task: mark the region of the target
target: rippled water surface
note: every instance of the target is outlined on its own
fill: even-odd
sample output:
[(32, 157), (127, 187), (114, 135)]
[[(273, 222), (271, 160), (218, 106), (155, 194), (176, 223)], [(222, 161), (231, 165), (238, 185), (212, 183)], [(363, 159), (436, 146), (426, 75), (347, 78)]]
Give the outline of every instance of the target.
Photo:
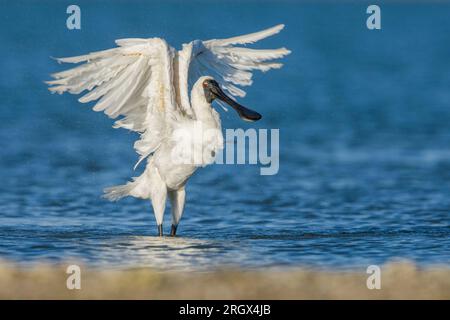
[[(29, 2), (2, 3), (0, 70), (1, 125), (0, 130), (0, 258), (26, 264), (41, 261), (79, 261), (93, 266), (128, 267), (149, 266), (169, 270), (199, 270), (227, 266), (259, 267), (300, 266), (354, 268), (399, 259), (410, 259), (421, 265), (450, 264), (450, 18), (450, 4), (403, 4), (382, 6), (382, 31), (370, 31), (365, 28), (366, 6), (361, 4), (307, 4), (291, 2), (277, 4), (251, 2), (224, 4), (171, 2), (167, 3), (123, 2), (79, 2), (82, 9), (82, 31), (70, 31), (65, 28), (65, 4)], [(133, 199), (110, 203), (100, 198), (103, 187), (122, 183), (136, 174), (132, 169), (137, 157), (131, 146), (136, 137), (133, 133), (111, 129), (112, 120), (78, 103), (75, 97), (50, 95), (42, 81), (49, 79), (48, 74), (62, 69), (48, 57), (73, 55), (111, 47), (115, 38), (162, 36), (175, 46), (193, 39), (219, 38), (257, 30), (283, 21), (288, 27), (280, 35), (265, 42), (265, 46), (285, 46), (293, 50), (283, 69), (255, 77), (255, 84), (241, 101), (261, 112), (265, 118), (257, 124), (242, 123), (233, 112), (221, 112), (224, 128), (280, 128), (280, 170), (276, 176), (260, 176), (258, 165), (215, 165), (198, 171), (187, 186), (188, 200), (177, 238), (157, 238), (155, 223), (149, 202)], [(167, 214), (165, 232), (169, 231), (171, 217)], [(190, 11), (190, 21), (183, 18)]]

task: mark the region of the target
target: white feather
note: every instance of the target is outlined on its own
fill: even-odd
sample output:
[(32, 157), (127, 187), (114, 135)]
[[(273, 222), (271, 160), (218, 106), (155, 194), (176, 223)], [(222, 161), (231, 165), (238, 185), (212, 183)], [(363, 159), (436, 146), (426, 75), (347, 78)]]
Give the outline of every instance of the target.
[(252, 78), (252, 70), (259, 70), (265, 72), (271, 69), (277, 69), (281, 67), (282, 63), (270, 62), (272, 60), (282, 58), (291, 52), (285, 48), (271, 49), (252, 49), (244, 47), (240, 47), (235, 45), (252, 43), (276, 34), (282, 30), (285, 26), (280, 24), (274, 27), (258, 32), (236, 37), (225, 39), (214, 39), (206, 41), (195, 40), (187, 44), (184, 44), (182, 50), (178, 54), (179, 59), (183, 64), (179, 63), (179, 78), (183, 80), (178, 83), (178, 91), (180, 103), (185, 110), (191, 110), (190, 99), (188, 93), (197, 79), (201, 76), (209, 75), (215, 78), (225, 90), (235, 97), (243, 97), (247, 94), (238, 86), (249, 86), (253, 83)]
[(115, 122), (114, 128), (124, 128), (141, 133), (141, 137), (135, 144), (136, 151), (144, 158), (154, 151), (164, 137), (164, 133), (169, 130), (170, 122), (166, 120), (167, 115), (177, 112), (172, 83), (172, 67), (173, 51), (164, 40), (157, 38), (150, 39), (124, 39), (115, 41), (120, 47), (75, 57), (56, 59), (60, 62), (73, 63), (86, 62), (85, 64), (52, 75), (56, 80), (48, 81), (50, 91), (61, 93), (66, 92), (78, 94), (84, 91), (90, 91), (78, 100), (82, 103), (98, 100), (92, 109), (96, 111), (102, 111), (111, 118), (124, 117)]
[[(280, 68), (283, 64), (272, 61), (288, 55), (290, 51), (284, 48), (274, 49), (254, 49), (238, 46), (255, 42), (278, 33), (283, 29), (284, 25), (277, 26), (254, 33), (226, 39), (214, 39), (206, 41), (195, 40), (185, 45), (177, 52), (163, 40), (158, 38), (141, 39), (131, 38), (115, 40), (118, 47), (78, 56), (56, 59), (60, 63), (83, 63), (70, 69), (51, 75), (56, 80), (48, 81), (50, 91), (60, 93), (68, 92), (74, 94), (85, 93), (78, 101), (84, 103), (96, 101), (93, 110), (103, 112), (111, 118), (115, 119), (114, 128), (122, 128), (138, 132), (140, 137), (133, 145), (140, 158), (136, 165), (152, 154), (144, 173), (133, 181), (124, 186), (118, 186), (107, 190), (107, 198), (116, 199), (129, 195), (144, 198), (150, 197), (149, 193), (162, 194), (164, 186), (180, 187), (195, 169), (183, 167), (180, 172), (166, 164), (170, 161), (168, 154), (163, 154), (173, 139), (175, 129), (183, 128), (192, 131), (195, 123), (201, 122), (196, 116), (196, 112), (203, 115), (213, 112), (208, 126), (221, 130), (219, 114), (206, 104), (203, 94), (202, 83), (204, 76), (211, 76), (234, 97), (245, 97), (245, 91), (240, 87), (252, 85), (253, 70), (267, 71), (273, 69)], [(201, 147), (220, 149), (223, 142), (221, 131), (206, 146), (196, 145), (196, 148)], [(195, 99), (189, 96), (196, 82)], [(157, 163), (161, 163), (164, 173), (158, 173)], [(168, 179), (163, 181), (160, 174)]]

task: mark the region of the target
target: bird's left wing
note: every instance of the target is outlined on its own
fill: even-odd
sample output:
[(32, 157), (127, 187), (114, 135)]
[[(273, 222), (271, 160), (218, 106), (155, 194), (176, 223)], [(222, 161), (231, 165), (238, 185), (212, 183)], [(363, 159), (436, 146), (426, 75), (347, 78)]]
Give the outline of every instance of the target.
[(51, 75), (55, 80), (46, 82), (50, 85), (49, 91), (60, 93), (67, 92), (74, 94), (78, 94), (84, 91), (89, 91), (78, 100), (83, 103), (99, 100), (92, 109), (96, 111), (102, 111), (111, 118), (115, 119), (121, 117), (114, 124), (115, 128), (124, 128), (140, 133), (140, 139), (134, 143), (135, 150), (141, 155), (141, 160), (157, 149), (167, 130), (168, 118), (177, 117), (179, 113), (176, 106), (172, 80), (172, 63), (174, 55), (174, 49), (168, 46), (164, 40), (157, 38), (149, 39), (127, 39), (115, 40), (118, 47), (75, 57), (57, 59), (60, 63), (83, 63), (77, 67)]
[(225, 90), (233, 96), (244, 97), (246, 93), (239, 87), (252, 85), (252, 70), (259, 70), (264, 72), (273, 69), (281, 68), (282, 64), (271, 60), (282, 58), (291, 52), (285, 48), (271, 49), (251, 49), (240, 45), (250, 44), (278, 33), (284, 28), (284, 25), (279, 25), (257, 32), (232, 38), (222, 39), (214, 39), (206, 41), (196, 40), (184, 45), (182, 50), (177, 53), (179, 81), (177, 97), (181, 107), (185, 113), (189, 114), (193, 112), (190, 105), (189, 93), (192, 86), (199, 77), (208, 75), (213, 77), (221, 86)]

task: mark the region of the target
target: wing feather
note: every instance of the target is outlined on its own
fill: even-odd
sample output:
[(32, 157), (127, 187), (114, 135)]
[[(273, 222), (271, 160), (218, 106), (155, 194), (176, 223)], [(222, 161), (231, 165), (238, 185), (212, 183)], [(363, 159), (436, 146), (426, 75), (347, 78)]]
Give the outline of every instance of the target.
[(224, 39), (214, 39), (206, 41), (195, 40), (188, 44), (184, 44), (182, 50), (178, 52), (178, 70), (180, 82), (177, 95), (180, 104), (185, 112), (189, 113), (191, 109), (189, 95), (190, 90), (195, 82), (199, 77), (209, 75), (214, 77), (219, 83), (223, 89), (227, 91), (232, 95), (238, 97), (244, 97), (246, 93), (241, 87), (252, 85), (253, 70), (257, 70), (265, 72), (271, 69), (277, 69), (282, 67), (281, 63), (271, 61), (282, 58), (291, 52), (286, 48), (270, 49), (252, 49), (236, 45), (250, 44), (278, 33), (285, 27), (281, 24), (271, 28), (250, 34)]
[(226, 46), (236, 44), (244, 44), (253, 43), (278, 33), (284, 28), (284, 24), (280, 24), (273, 27), (257, 32), (230, 38), (224, 39), (218, 39), (220, 40), (214, 39), (206, 41), (205, 40), (205, 44), (209, 44), (213, 43), (218, 46)]
[(88, 91), (78, 100), (82, 103), (96, 101), (93, 110), (103, 112), (112, 119), (120, 118), (114, 123), (114, 128), (124, 128), (140, 133), (140, 138), (134, 145), (137, 152), (141, 157), (140, 161), (156, 150), (170, 129), (170, 119), (176, 118), (178, 111), (175, 101), (172, 79), (174, 50), (163, 40), (158, 38), (144, 39), (120, 39), (116, 41), (118, 47), (74, 57), (56, 59), (61, 63), (84, 63), (71, 69), (52, 74), (54, 80), (46, 82), (50, 85), (49, 90), (61, 94), (65, 92), (76, 94)]
[(194, 117), (189, 96), (190, 89), (198, 78), (205, 75), (213, 75), (223, 88), (234, 96), (245, 97), (245, 92), (241, 87), (252, 85), (252, 74), (254, 70), (266, 71), (282, 67), (282, 63), (271, 61), (283, 57), (291, 52), (285, 48), (273, 49), (254, 49), (238, 46), (253, 43), (278, 33), (283, 29), (285, 25), (278, 25), (271, 28), (246, 35), (224, 39), (214, 39), (206, 41), (196, 40), (184, 45), (182, 50), (175, 52), (164, 40), (157, 38), (144, 39), (132, 38), (115, 40), (118, 47), (78, 56), (56, 59), (60, 63), (82, 64), (70, 69), (52, 74), (53, 80), (48, 82), (50, 91), (60, 93), (68, 92), (74, 94), (85, 93), (78, 100), (82, 103), (96, 101), (93, 110), (102, 111), (111, 118), (115, 119), (114, 128), (124, 128), (140, 133), (140, 139), (133, 144), (140, 157), (138, 163), (157, 149), (170, 131), (171, 121), (183, 116)]

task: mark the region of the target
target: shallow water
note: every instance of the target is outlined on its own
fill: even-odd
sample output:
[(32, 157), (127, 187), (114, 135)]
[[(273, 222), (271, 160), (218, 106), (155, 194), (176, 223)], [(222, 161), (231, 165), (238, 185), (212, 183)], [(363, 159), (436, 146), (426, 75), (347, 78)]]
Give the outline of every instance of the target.
[[(0, 54), (1, 147), (0, 158), (0, 258), (22, 263), (76, 261), (95, 266), (124, 267), (150, 266), (166, 270), (205, 270), (213, 267), (238, 266), (249, 268), (289, 266), (308, 266), (324, 268), (356, 268), (397, 259), (410, 259), (421, 265), (450, 264), (450, 25), (448, 4), (382, 5), (382, 31), (370, 31), (365, 28), (366, 6), (362, 4), (246, 3), (223, 4), (170, 2), (165, 4), (136, 2), (92, 3), (78, 1), (83, 12), (82, 31), (67, 31), (64, 4), (23, 2), (1, 5), (5, 15), (0, 22), (0, 35), (5, 49)], [(274, 176), (260, 176), (258, 165), (216, 165), (200, 170), (188, 183), (188, 200), (177, 238), (157, 239), (155, 222), (148, 202), (130, 198), (113, 204), (100, 198), (103, 187), (122, 183), (139, 173), (131, 170), (137, 158), (132, 148), (135, 134), (111, 129), (112, 120), (78, 103), (75, 97), (50, 95), (42, 81), (49, 79), (48, 74), (62, 69), (48, 56), (68, 56), (111, 47), (115, 38), (161, 36), (177, 47), (193, 38), (219, 38), (253, 31), (281, 22), (286, 23), (287, 29), (261, 46), (287, 46), (294, 53), (285, 60), (285, 68), (255, 77), (255, 84), (241, 101), (262, 113), (264, 118), (257, 125), (240, 122), (233, 112), (221, 112), (224, 128), (280, 128), (280, 172)], [(181, 20), (185, 12), (191, 12), (192, 21)], [(166, 212), (166, 234), (170, 226), (170, 214)]]

